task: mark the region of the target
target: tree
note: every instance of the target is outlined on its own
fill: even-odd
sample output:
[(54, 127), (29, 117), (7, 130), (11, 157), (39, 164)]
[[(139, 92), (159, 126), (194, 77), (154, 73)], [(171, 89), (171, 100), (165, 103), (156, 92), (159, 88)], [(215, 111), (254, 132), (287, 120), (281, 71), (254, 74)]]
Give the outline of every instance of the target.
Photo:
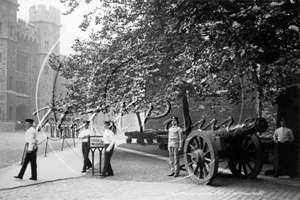
[[(95, 108), (99, 105), (104, 105), (100, 109), (106, 113), (111, 106), (119, 110), (120, 101), (129, 104), (133, 98), (137, 101), (134, 111), (143, 111), (148, 108), (148, 104), (152, 103), (157, 104), (162, 101), (176, 101), (177, 97), (181, 89), (177, 84), (180, 80), (176, 78), (186, 70), (186, 65), (181, 65), (183, 59), (177, 59), (178, 55), (185, 51), (184, 38), (180, 35), (172, 33), (166, 33), (164, 28), (170, 19), (165, 17), (166, 6), (163, 8), (153, 4), (144, 5), (136, 3), (126, 8), (119, 5), (115, 6), (110, 6), (110, 11), (100, 19), (96, 17), (96, 24), (101, 23), (102, 29), (92, 34), (89, 41), (76, 40), (72, 48), (76, 51), (75, 55), (70, 55), (69, 59), (64, 64), (63, 76), (74, 81), (67, 85), (69, 91), (67, 101), (72, 102), (73, 107), (78, 111), (86, 110), (88, 108)], [(52, 56), (51, 62), (54, 64), (58, 57)], [(82, 27), (87, 27), (89, 21), (84, 21)], [(124, 10), (120, 12), (121, 9), (127, 9), (125, 17)]]
[[(68, 85), (69, 93), (68, 98), (75, 106), (78, 111), (101, 106), (102, 111), (107, 111), (109, 106), (113, 106), (118, 109), (119, 102), (130, 103), (134, 97), (137, 101), (134, 111), (141, 111), (146, 109), (149, 103), (157, 103), (163, 100), (169, 100), (174, 103), (186, 93), (193, 99), (202, 100), (208, 96), (218, 96), (220, 91), (225, 91), (229, 99), (238, 103), (244, 98), (251, 98), (257, 93), (261, 102), (268, 102), (273, 101), (278, 93), (293, 85), (299, 85), (299, 26), (299, 0), (290, 0), (277, 2), (264, 0), (234, 1), (221, 0), (207, 1), (198, 0), (190, 1), (162, 1), (156, 0), (149, 3), (142, 1), (136, 1), (125, 4), (106, 1), (85, 16), (81, 28), (86, 29), (92, 22), (96, 27), (101, 25), (102, 29), (92, 34), (89, 41), (77, 40), (73, 47), (76, 52), (65, 64), (63, 76), (73, 80), (72, 84)], [(70, 13), (79, 5), (77, 0), (60, 0), (70, 5)], [(243, 95), (241, 95), (241, 84), (235, 80), (240, 77), (246, 80), (243, 85)]]
[[(268, 1), (264, 0), (256, 1), (233, 1), (219, 0), (209, 1), (196, 0), (192, 1), (180, 1), (169, 10), (177, 20), (174, 26), (177, 31), (190, 34), (196, 32), (200, 33), (202, 37), (208, 38), (209, 42), (214, 44), (212, 52), (217, 52), (220, 64), (209, 66), (220, 74), (216, 76), (218, 84), (226, 84), (228, 79), (222, 73), (226, 73), (229, 78), (242, 75), (247, 77), (247, 81), (244, 87), (247, 95), (252, 95), (256, 90), (259, 94), (259, 97), (262, 101), (273, 102), (276, 96), (281, 92), (292, 86), (297, 85), (299, 88), (299, 26), (299, 1), (290, 0), (274, 1)], [(217, 50), (230, 49), (230, 54), (223, 56)], [(232, 90), (233, 95), (239, 90)]]

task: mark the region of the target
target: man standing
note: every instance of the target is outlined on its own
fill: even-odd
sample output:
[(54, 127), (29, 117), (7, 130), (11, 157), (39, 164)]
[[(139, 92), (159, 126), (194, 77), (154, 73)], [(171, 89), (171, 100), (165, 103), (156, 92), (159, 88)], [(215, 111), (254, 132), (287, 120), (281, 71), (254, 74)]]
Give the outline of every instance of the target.
[(103, 135), (103, 139), (105, 146), (105, 153), (104, 162), (103, 173), (99, 175), (102, 176), (114, 176), (114, 173), (111, 164), (111, 159), (114, 149), (115, 143), (116, 143), (114, 135), (116, 134), (111, 130), (113, 125), (110, 121), (104, 121), (104, 127), (105, 129)]
[(285, 168), (287, 170), (291, 178), (292, 176), (292, 172), (289, 168), (288, 158), (292, 155), (290, 155), (290, 149), (292, 141), (293, 143), (294, 138), (292, 130), (286, 127), (287, 122), (286, 121), (286, 120), (282, 118), (280, 122), (281, 126), (281, 127), (276, 129), (274, 133), (274, 140), (278, 146), (278, 165), (279, 165), (275, 173), (274, 177), (278, 177), (279, 173), (278, 174), (279, 169), (283, 174)]
[(168, 132), (168, 142), (169, 158), (169, 162), (171, 170), (171, 173), (167, 175), (170, 176), (178, 177), (180, 168), (179, 161), (179, 153), (177, 152), (181, 151), (183, 142), (183, 136), (182, 129), (177, 125), (179, 125), (179, 121), (178, 117), (171, 117), (171, 121), (172, 125), (169, 129)]
[(27, 166), (30, 161), (31, 164), (31, 177), (28, 179), (33, 180), (37, 180), (37, 166), (36, 162), (37, 154), (37, 139), (36, 141), (37, 134), (36, 130), (33, 126), (34, 119), (26, 119), (25, 121), (25, 125), (27, 130), (25, 134), (26, 150), (25, 158), (22, 164), (21, 170), (17, 176), (14, 176), (14, 178), (23, 179), (23, 176), (26, 170)]
[(88, 168), (89, 170), (92, 166), (92, 164), (89, 158), (89, 151), (88, 137), (95, 134), (89, 129), (89, 121), (84, 121), (85, 125), (85, 129), (80, 132), (78, 136), (78, 138), (81, 138), (82, 140), (82, 152), (84, 160), (83, 166), (82, 173), (85, 173)]

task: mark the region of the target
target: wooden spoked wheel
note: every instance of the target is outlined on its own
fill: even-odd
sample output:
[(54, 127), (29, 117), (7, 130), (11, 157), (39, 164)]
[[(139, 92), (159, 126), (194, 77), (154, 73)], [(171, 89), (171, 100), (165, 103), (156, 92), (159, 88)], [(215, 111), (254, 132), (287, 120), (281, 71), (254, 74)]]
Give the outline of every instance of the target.
[(195, 130), (190, 133), (185, 141), (184, 148), (184, 159), (185, 167), (191, 179), (197, 184), (210, 184), (213, 180), (218, 170), (218, 161), (217, 150), (211, 135), (205, 131)]
[(247, 178), (255, 178), (260, 172), (263, 166), (263, 153), (260, 140), (258, 136), (255, 134), (251, 134), (253, 135), (248, 135), (237, 143), (241, 144), (233, 148), (231, 152), (236, 152), (236, 153), (228, 158), (228, 165), (233, 175), (234, 175)]

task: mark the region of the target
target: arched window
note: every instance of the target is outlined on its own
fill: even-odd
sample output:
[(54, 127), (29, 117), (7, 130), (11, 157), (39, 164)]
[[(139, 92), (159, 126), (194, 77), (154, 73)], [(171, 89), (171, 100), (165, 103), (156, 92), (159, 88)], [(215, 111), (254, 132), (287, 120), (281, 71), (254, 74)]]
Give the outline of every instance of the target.
[(9, 79), (8, 90), (13, 90), (13, 77), (11, 76), (9, 76)]
[(13, 109), (11, 105), (9, 108), (9, 121), (12, 121), (13, 119)]
[(24, 94), (28, 94), (27, 85), (26, 81), (25, 83), (24, 81)]

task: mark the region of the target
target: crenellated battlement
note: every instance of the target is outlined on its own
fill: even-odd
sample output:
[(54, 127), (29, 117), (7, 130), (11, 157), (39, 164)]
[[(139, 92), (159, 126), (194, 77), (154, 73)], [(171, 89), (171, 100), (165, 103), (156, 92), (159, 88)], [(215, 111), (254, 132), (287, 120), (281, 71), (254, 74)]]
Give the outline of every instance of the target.
[(22, 19), (18, 19), (17, 24), (17, 32), (20, 37), (28, 38), (30, 40), (34, 41), (38, 41), (38, 37), (39, 31), (34, 24), (30, 23), (31, 22), (26, 23), (26, 21)]
[(49, 6), (48, 10), (45, 4), (40, 4), (36, 6), (35, 5), (30, 7), (29, 12), (29, 21), (34, 23), (35, 22), (47, 22), (56, 24), (60, 26), (61, 24), (61, 11), (55, 7), (53, 6)]

